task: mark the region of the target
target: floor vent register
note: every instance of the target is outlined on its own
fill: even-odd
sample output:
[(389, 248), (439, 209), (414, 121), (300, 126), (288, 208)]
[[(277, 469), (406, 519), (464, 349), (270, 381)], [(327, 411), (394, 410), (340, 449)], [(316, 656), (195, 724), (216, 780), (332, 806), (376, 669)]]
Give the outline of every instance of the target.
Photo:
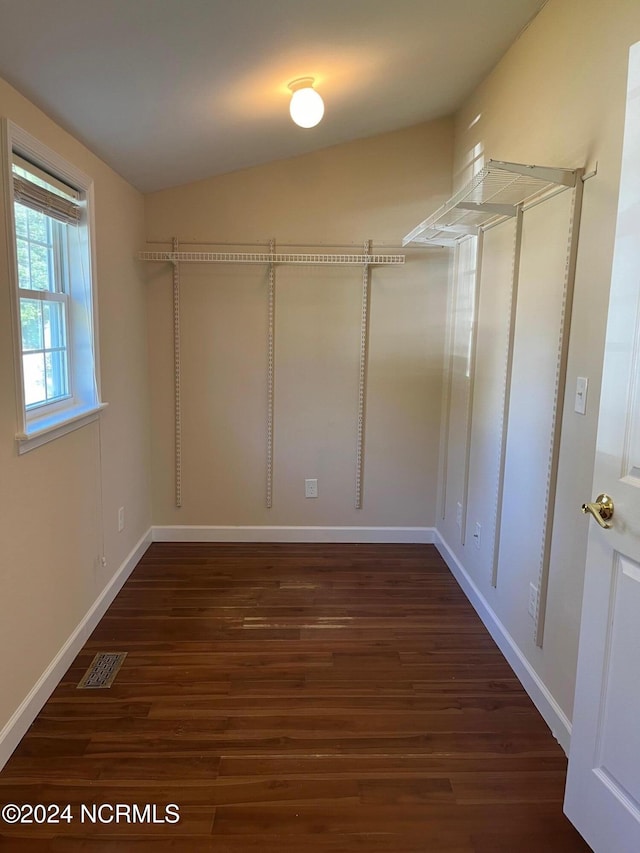
[(127, 654), (126, 652), (103, 652), (96, 654), (91, 664), (79, 684), (77, 689), (87, 689), (110, 688)]

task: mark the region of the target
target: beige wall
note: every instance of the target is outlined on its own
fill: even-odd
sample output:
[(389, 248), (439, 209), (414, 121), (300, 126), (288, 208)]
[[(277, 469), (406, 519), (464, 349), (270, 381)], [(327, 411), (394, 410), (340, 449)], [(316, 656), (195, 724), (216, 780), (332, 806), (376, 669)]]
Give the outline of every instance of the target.
[[(275, 447), (274, 508), (265, 509), (267, 274), (263, 267), (187, 265), (181, 267), (182, 396), (183, 411), (183, 508), (174, 507), (172, 290), (170, 267), (148, 265), (152, 407), (154, 523), (160, 525), (362, 525), (429, 526), (434, 524), (447, 252), (410, 252), (405, 267), (373, 269), (364, 509), (354, 509), (355, 448), (362, 277), (361, 269), (281, 267), (277, 270)], [(146, 196), (147, 240), (253, 242), (275, 238), (279, 244), (349, 244), (359, 252), (365, 239), (398, 246), (403, 235), (451, 190), (451, 122), (443, 120)], [(318, 478), (319, 499), (304, 499), (304, 478)]]
[[(97, 270), (103, 399), (110, 404), (98, 423), (93, 423), (19, 457), (16, 451), (16, 410), (8, 267), (4, 204), (0, 209), (0, 567), (0, 731), (55, 657), (118, 568), (150, 526), (147, 361), (145, 290), (134, 255), (143, 242), (143, 200), (140, 194), (7, 84), (0, 80), (0, 112), (94, 179), (97, 247)], [(117, 533), (117, 507), (126, 507), (126, 528)], [(103, 552), (108, 564), (103, 568), (95, 565)]]
[[(527, 525), (540, 523), (534, 506), (528, 519), (517, 512), (536, 489), (522, 467), (507, 496), (511, 513), (497, 591), (491, 588), (487, 555), (458, 544), (453, 507), (463, 491), (461, 466), (451, 465), (447, 484), (448, 506), (441, 532), (564, 713), (571, 718), (586, 545), (587, 524), (578, 506), (591, 495), (595, 437), (622, 142), (628, 49), (640, 36), (640, 5), (634, 0), (603, 3), (598, 0), (552, 0), (456, 116), (454, 182), (460, 186), (481, 163), (481, 157), (550, 165), (593, 168), (598, 163), (598, 176), (586, 183), (571, 337), (565, 409), (544, 649), (540, 650), (533, 641), (533, 623), (527, 612), (528, 583), (537, 581), (538, 554), (532, 564), (526, 553)], [(542, 323), (536, 312), (544, 300), (553, 305), (553, 289), (564, 272), (556, 257), (557, 241), (566, 233), (567, 213), (557, 199), (531, 211), (525, 224), (523, 303), (519, 306), (517, 336), (523, 383), (528, 374), (533, 400), (544, 390), (548, 377), (537, 380), (530, 369), (539, 347)], [(491, 309), (491, 281), (484, 274), (478, 345), (484, 363), (502, 369), (505, 342), (493, 310), (482, 310), (482, 298)], [(507, 225), (491, 233), (490, 266), (497, 286), (495, 308), (504, 309), (504, 298), (499, 295), (512, 247)], [(472, 449), (491, 439), (492, 420), (487, 403), (496, 392), (487, 386), (483, 375), (474, 412), (479, 418), (472, 437)], [(472, 462), (478, 475), (471, 486), (470, 522), (480, 511), (483, 498), (493, 504), (496, 486), (493, 471)], [(526, 440), (527, 421), (511, 433), (512, 451), (531, 463), (535, 451)], [(573, 413), (576, 376), (589, 377), (588, 415)], [(521, 413), (529, 398), (522, 383), (516, 388), (515, 413)], [(464, 417), (464, 393), (454, 397), (453, 423)], [(452, 454), (463, 453), (464, 429), (452, 434)], [(530, 476), (545, 475), (544, 460)], [(550, 313), (546, 331), (556, 320)]]

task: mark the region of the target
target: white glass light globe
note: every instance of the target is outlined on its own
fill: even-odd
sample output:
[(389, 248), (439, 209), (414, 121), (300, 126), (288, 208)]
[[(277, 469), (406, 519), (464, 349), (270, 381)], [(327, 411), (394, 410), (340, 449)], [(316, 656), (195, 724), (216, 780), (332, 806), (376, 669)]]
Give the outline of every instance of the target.
[(290, 104), (290, 111), (291, 117), (296, 124), (304, 128), (310, 128), (316, 126), (322, 119), (324, 112), (324, 103), (322, 98), (311, 86), (294, 90)]

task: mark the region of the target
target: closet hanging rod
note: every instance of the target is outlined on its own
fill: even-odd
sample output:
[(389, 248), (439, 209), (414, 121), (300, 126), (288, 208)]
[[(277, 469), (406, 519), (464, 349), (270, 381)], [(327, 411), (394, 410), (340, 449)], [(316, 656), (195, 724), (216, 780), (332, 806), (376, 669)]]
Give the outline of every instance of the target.
[(149, 252), (144, 251), (138, 253), (138, 259), (144, 261), (162, 262), (213, 263), (318, 265), (344, 265), (351, 266), (374, 265), (403, 265), (405, 261), (405, 255), (381, 254), (319, 254), (312, 253), (294, 254), (262, 252), (245, 253), (239, 252), (201, 252), (165, 251)]

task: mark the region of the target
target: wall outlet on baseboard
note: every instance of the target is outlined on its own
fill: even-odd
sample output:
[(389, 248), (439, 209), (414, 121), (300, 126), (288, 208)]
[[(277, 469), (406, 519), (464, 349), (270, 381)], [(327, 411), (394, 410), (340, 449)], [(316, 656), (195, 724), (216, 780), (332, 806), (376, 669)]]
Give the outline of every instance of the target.
[(123, 532), (125, 525), (125, 508), (121, 506), (118, 510), (118, 532)]
[(315, 479), (305, 479), (305, 498), (318, 498), (318, 480), (314, 478)]
[(456, 505), (456, 522), (457, 526), (461, 531), (462, 525), (462, 505), (459, 501)]
[(537, 607), (538, 597), (538, 590), (537, 586), (530, 582), (529, 588), (528, 611), (529, 615), (534, 619), (536, 618)]

